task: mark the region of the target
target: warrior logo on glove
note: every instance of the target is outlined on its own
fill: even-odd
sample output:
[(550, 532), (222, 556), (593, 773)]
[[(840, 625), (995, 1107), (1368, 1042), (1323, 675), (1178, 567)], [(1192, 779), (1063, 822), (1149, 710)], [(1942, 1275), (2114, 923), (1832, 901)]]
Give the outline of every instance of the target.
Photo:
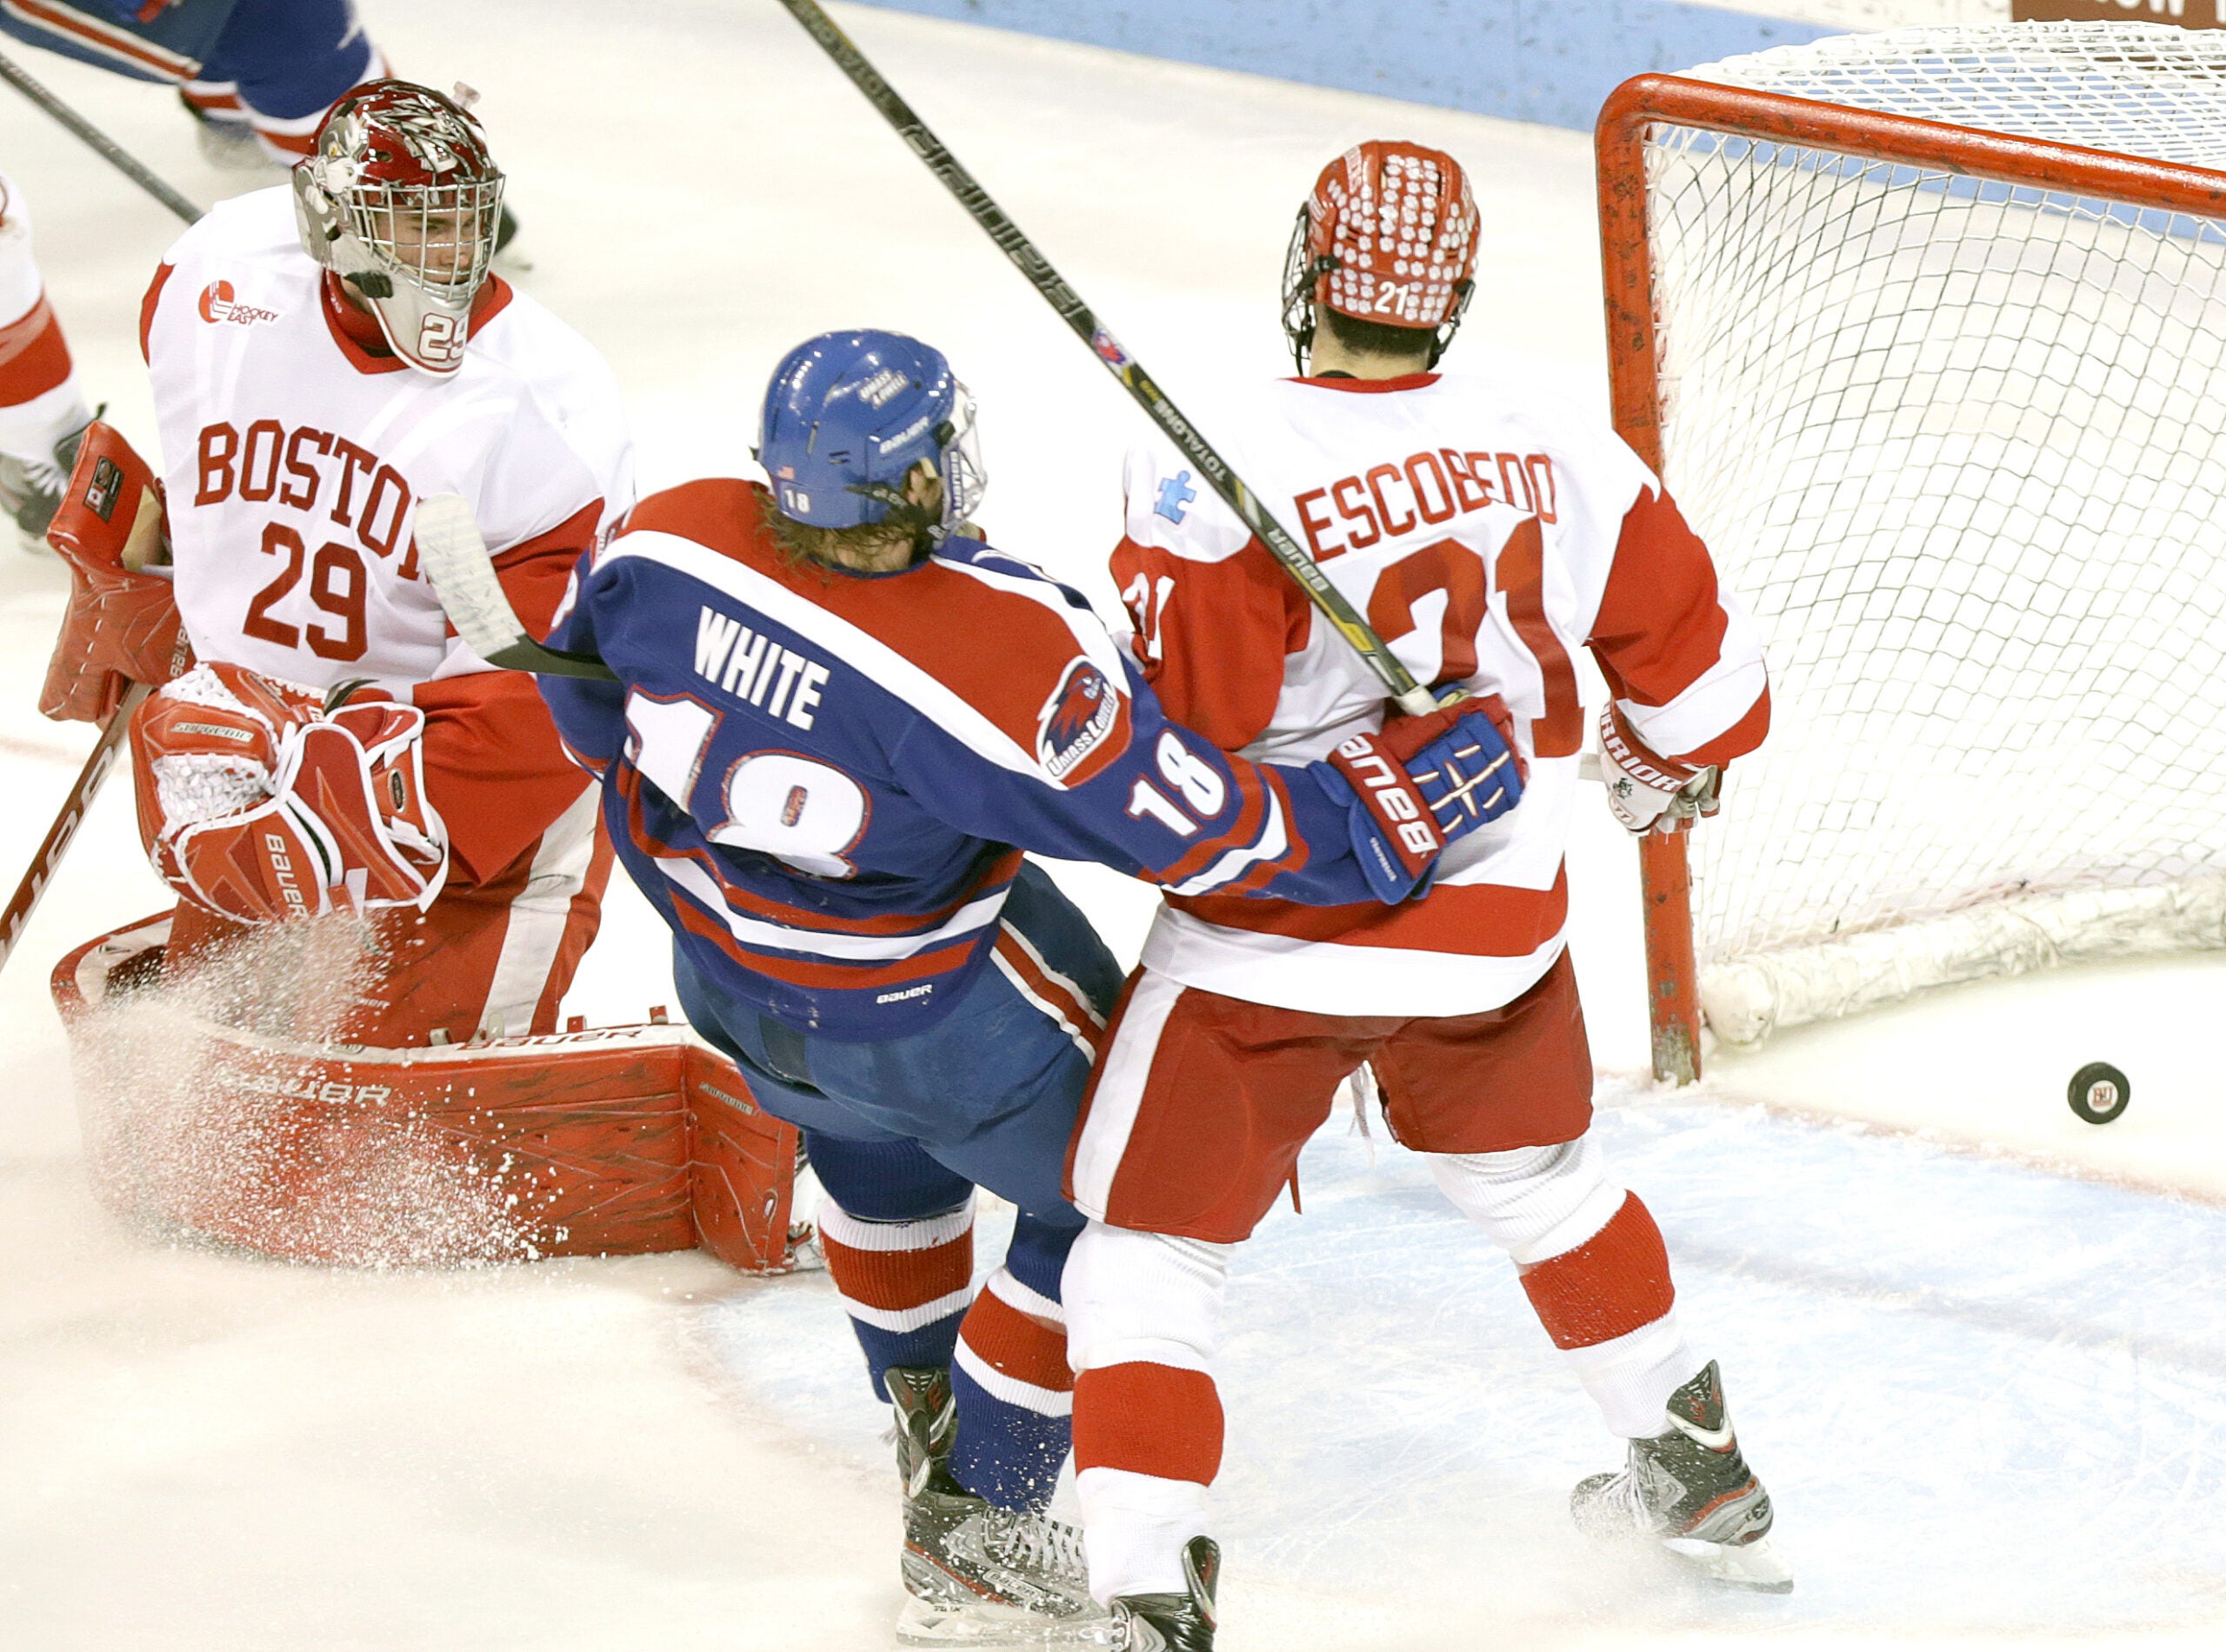
[(422, 763), (423, 712), (416, 707), (344, 687), (330, 696), (227, 664), (198, 666), (150, 698), (135, 716), (130, 736), (138, 766), (152, 781), (140, 794), (140, 829), (151, 863), (182, 896), (210, 911), (245, 924), (405, 906), (424, 910), (443, 886), (448, 859), (445, 829), (425, 797)]

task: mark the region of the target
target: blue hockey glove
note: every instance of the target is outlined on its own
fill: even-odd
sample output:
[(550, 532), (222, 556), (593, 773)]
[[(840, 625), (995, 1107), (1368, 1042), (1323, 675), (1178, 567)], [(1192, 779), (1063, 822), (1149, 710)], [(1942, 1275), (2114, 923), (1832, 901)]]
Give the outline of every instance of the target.
[(1493, 697), (1468, 701), (1424, 717), (1396, 719), (1377, 735), (1357, 735), (1341, 743), (1314, 771), (1324, 791), (1347, 805), (1352, 842), (1373, 889), (1388, 904), (1425, 891), (1437, 856), (1447, 844), (1508, 812), (1519, 801), (1523, 788), (1522, 763), (1502, 729), (1505, 709)]

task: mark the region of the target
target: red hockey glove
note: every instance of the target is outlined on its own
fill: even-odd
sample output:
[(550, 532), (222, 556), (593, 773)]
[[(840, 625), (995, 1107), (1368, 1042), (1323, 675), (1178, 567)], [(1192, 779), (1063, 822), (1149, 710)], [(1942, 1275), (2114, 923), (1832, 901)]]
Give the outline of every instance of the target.
[(134, 719), (130, 739), (139, 775), (141, 832), (154, 867), (181, 895), (211, 911), (247, 924), (404, 905), (423, 909), (439, 890), (446, 870), (445, 833), (424, 798), (419, 756), (423, 716), (417, 708), (380, 700), (357, 701), (329, 717), (317, 692), (221, 663), (195, 669), (149, 700)]
[(88, 428), (61, 503), (48, 530), (48, 542), (71, 568), (72, 593), (41, 695), (40, 710), (52, 719), (106, 722), (134, 680), (158, 686), (180, 674), (191, 661), (170, 578), (145, 570), (167, 561), (161, 485), (115, 428), (97, 421)]
[(1644, 745), (1612, 703), (1601, 714), (1600, 749), (1609, 806), (1619, 823), (1635, 835), (1689, 830), (1696, 816), (1713, 816), (1720, 809), (1721, 769), (1714, 766), (1696, 768), (1660, 756)]
[(1340, 743), (1315, 772), (1330, 795), (1350, 792), (1352, 842), (1377, 897), (1391, 904), (1424, 889), (1438, 855), (1447, 844), (1508, 812), (1520, 800), (1523, 786), (1520, 762), (1490, 709), (1497, 704), (1500, 720), (1508, 715), (1496, 698), (1465, 702), (1428, 716), (1400, 720), (1378, 735), (1356, 735)]

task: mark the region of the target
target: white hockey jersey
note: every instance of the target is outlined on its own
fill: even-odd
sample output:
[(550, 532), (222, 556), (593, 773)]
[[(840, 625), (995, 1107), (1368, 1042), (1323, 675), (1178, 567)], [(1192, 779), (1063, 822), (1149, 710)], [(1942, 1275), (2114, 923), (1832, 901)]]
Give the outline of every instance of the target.
[[(1631, 726), (1661, 756), (1718, 764), (1754, 748), (1768, 728), (1767, 679), (1756, 632), (1656, 479), (1603, 422), (1548, 398), (1482, 379), (1423, 374), (1395, 380), (1280, 380), (1249, 398), (1226, 428), (1230, 463), (1422, 683), (1502, 695), (1513, 713), (1529, 784), (1517, 809), (1448, 849), (1430, 895), (1397, 908), (1310, 909), (1273, 901), (1170, 896), (1143, 952), (1147, 966), (1186, 985), (1254, 1002), (1342, 1016), (1461, 1016), (1501, 1007), (1536, 983), (1562, 951), (1567, 905), (1563, 853), (1587, 725), (1573, 654), (1589, 644)], [(1170, 717), (1257, 761), (1316, 759), (1352, 732), (1379, 728), (1388, 706), (1378, 681), (1172, 445), (1157, 443), (1131, 452), (1126, 471), (1126, 530), (1112, 568), (1136, 628), (1136, 650)]]
[(575, 553), (631, 503), (631, 452), (616, 379), (594, 348), (537, 303), (494, 276), (477, 299), (466, 357), (457, 374), (438, 380), (367, 350), (347, 333), (348, 316), (298, 241), (290, 191), (282, 186), (224, 202), (176, 243), (145, 297), (141, 327), (158, 418), (179, 607), (196, 654), (320, 687), (361, 676), (389, 689), (490, 669), (453, 636), (415, 554), (410, 529), (417, 499), (454, 491), (470, 502), (498, 566), (562, 542)]

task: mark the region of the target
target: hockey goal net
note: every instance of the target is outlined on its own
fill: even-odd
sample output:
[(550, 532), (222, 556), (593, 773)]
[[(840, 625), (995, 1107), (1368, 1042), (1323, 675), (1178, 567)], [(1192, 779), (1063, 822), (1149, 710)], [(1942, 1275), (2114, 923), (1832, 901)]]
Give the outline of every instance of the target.
[(1603, 110), (1598, 136), (1612, 365), (1618, 427), (1665, 480), (1763, 628), (1772, 669), (1776, 725), (1766, 751), (1736, 766), (1723, 816), (1691, 836), (1688, 909), (1682, 843), (1647, 853), (1657, 1071), (1682, 1080), (1696, 1067), (1696, 1003), (1718, 1035), (1739, 1042), (1945, 983), (2072, 960), (2226, 943), (2226, 35), (2147, 25), (2070, 23), (1927, 29), (1829, 39), (1627, 83)]

